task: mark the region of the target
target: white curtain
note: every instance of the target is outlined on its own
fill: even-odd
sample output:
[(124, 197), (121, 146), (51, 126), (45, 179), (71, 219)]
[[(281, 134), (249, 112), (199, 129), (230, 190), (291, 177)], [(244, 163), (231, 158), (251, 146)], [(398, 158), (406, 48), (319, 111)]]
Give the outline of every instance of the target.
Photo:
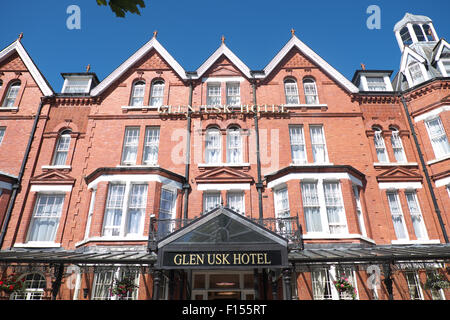
[(141, 230), (142, 220), (144, 216), (147, 202), (147, 184), (132, 184), (128, 202), (128, 208), (127, 234), (142, 234)]
[(242, 192), (231, 192), (227, 194), (227, 201), (228, 207), (235, 211), (239, 213), (244, 214), (244, 193)]
[(397, 237), (397, 239), (406, 239), (407, 237), (406, 233), (405, 232), (405, 228), (403, 219), (403, 215), (401, 209), (398, 198), (398, 194), (395, 192), (389, 192), (387, 194), (393, 222), (394, 229)]
[(207, 89), (207, 105), (211, 106), (216, 105), (221, 105), (221, 85), (219, 84), (208, 84)]
[(387, 158), (385, 145), (384, 140), (381, 134), (381, 131), (375, 131), (374, 140), (377, 156), (379, 162), (386, 162), (388, 161)]
[(125, 184), (110, 184), (105, 212), (103, 231), (103, 236), (120, 236), (120, 228), (122, 216), (123, 205), (125, 190)]
[(321, 232), (323, 231), (320, 212), (320, 207), (318, 195), (317, 183), (301, 183), (302, 198), (307, 232)]
[(314, 300), (331, 300), (332, 298), (331, 287), (331, 283), (329, 275), (327, 269), (316, 270), (311, 272), (312, 281), (313, 297)]
[(416, 237), (419, 239), (423, 239), (427, 238), (426, 228), (425, 228), (420, 208), (417, 200), (417, 196), (415, 192), (405, 192), (406, 197), (408, 206), (410, 213)]
[(145, 89), (145, 82), (141, 81), (137, 82), (133, 85), (133, 86), (131, 102), (131, 106), (141, 106), (143, 105)]
[(289, 79), (284, 82), (284, 83), (286, 99), (286, 104), (299, 104), (299, 100), (297, 84), (294, 79)]
[(227, 135), (227, 153), (228, 163), (232, 163), (236, 164), (238, 163), (242, 163), (242, 140), (240, 132), (241, 131), (237, 128), (232, 128), (228, 130)]
[(40, 194), (37, 198), (31, 224), (30, 233), (28, 241), (54, 241), (62, 210), (62, 207), (64, 199), (64, 195), (54, 195)]
[(395, 158), (397, 162), (402, 162), (406, 161), (402, 143), (401, 139), (398, 133), (398, 131), (393, 131), (391, 137), (391, 141), (394, 153)]
[(234, 106), (239, 106), (241, 101), (240, 98), (240, 83), (231, 83), (227, 84), (227, 105)]
[(151, 127), (146, 128), (144, 147), (144, 163), (149, 164), (157, 164), (158, 160), (159, 141), (160, 137), (160, 130), (159, 128)]
[(206, 163), (211, 164), (220, 163), (221, 161), (221, 135), (218, 129), (209, 129), (206, 134), (206, 142), (205, 147), (206, 151), (206, 155), (205, 157)]
[(70, 145), (70, 142), (71, 138), (70, 134), (61, 134), (59, 138), (57, 144), (55, 152), (55, 156), (54, 160), (53, 165), (65, 165), (66, 163), (67, 156)]
[(344, 208), (342, 203), (341, 194), (339, 183), (332, 182), (328, 182), (323, 184), (325, 197), (325, 201), (328, 221), (330, 233), (335, 234), (342, 233), (346, 233), (346, 222), (345, 217)]
[(211, 210), (215, 208), (221, 204), (221, 198), (220, 193), (205, 193), (204, 196), (204, 211), (206, 212)]
[(292, 161), (296, 164), (307, 163), (304, 136), (303, 131), (303, 127), (301, 126), (292, 126), (290, 127), (289, 127), (291, 147), (292, 157)]
[(325, 139), (323, 133), (323, 127), (321, 126), (311, 126), (310, 129), (312, 148), (313, 156), (315, 164), (316, 163), (324, 163), (327, 161), (326, 156)]
[(303, 81), (306, 104), (319, 104), (317, 90), (315, 81), (311, 79), (306, 79)]
[(150, 106), (157, 107), (159, 107), (163, 105), (164, 91), (164, 87), (165, 85), (163, 81), (155, 81), (152, 85), (151, 89), (151, 93)]
[(137, 154), (139, 139), (139, 128), (126, 128), (125, 135), (122, 159), (123, 163), (129, 163), (133, 164), (136, 163)]

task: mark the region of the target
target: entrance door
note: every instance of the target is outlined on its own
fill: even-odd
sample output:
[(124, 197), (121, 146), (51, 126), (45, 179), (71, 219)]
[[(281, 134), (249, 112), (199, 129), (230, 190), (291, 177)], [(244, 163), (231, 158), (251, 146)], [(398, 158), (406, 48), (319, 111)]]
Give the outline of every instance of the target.
[(191, 296), (193, 300), (225, 300), (229, 299), (240, 300), (254, 300), (255, 296), (253, 277), (253, 272), (216, 271), (218, 272), (210, 271), (212, 272), (194, 272), (192, 278), (192, 294)]

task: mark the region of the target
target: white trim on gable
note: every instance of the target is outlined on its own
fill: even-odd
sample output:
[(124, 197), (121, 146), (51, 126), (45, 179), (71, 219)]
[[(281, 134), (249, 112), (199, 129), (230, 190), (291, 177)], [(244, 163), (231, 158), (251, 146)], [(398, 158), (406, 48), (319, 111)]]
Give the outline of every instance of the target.
[(4, 49), (0, 53), (0, 62), (8, 57), (15, 51), (17, 52), (38, 86), (45, 96), (49, 96), (53, 95), (53, 91), (44, 78), (24, 48), (19, 40), (16, 40), (10, 45)]
[(444, 39), (442, 39), (439, 45), (439, 46), (435, 52), (435, 54), (432, 63), (439, 61), (443, 51), (444, 47), (447, 47), (450, 51), (450, 44)]
[(358, 93), (359, 89), (351, 82), (343, 76), (343, 75), (330, 65), (322, 58), (294, 35), (290, 40), (281, 50), (270, 62), (264, 69), (265, 75), (261, 77), (267, 77), (290, 51), (292, 48), (296, 47), (304, 54), (321, 68), (351, 93)]
[(411, 55), (414, 59), (423, 64), (424, 63), (426, 62), (426, 59), (416, 52), (409, 47), (406, 47), (402, 55), (400, 67), (400, 72), (404, 72), (408, 64), (408, 56)]
[(195, 79), (199, 79), (223, 54), (248, 78), (252, 78), (252, 76), (249, 68), (223, 43), (222, 43), (220, 47), (197, 69), (197, 73), (196, 77), (192, 77)]
[(102, 81), (91, 91), (91, 96), (97, 96), (101, 93), (128, 70), (129, 68), (151, 50), (155, 49), (162, 57), (175, 71), (183, 80), (187, 80), (186, 72), (181, 66), (168, 52), (157, 40), (156, 38), (153, 38), (149, 41), (124, 62)]

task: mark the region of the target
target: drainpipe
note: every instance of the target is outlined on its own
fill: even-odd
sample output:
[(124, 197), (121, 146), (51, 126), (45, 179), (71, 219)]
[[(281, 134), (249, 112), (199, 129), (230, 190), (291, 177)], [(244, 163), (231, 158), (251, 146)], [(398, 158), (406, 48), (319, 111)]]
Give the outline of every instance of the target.
[[(189, 181), (190, 154), (191, 140), (191, 111), (188, 107), (187, 116), (187, 130), (186, 153), (185, 176), (185, 183), (183, 184), (184, 196), (184, 221), (181, 225), (185, 225), (188, 218), (188, 199), (190, 186)], [(190, 81), (189, 86), (189, 103), (187, 106), (192, 106), (192, 102), (193, 86), (192, 81)]]
[(408, 120), (409, 126), (413, 136), (414, 140), (418, 153), (422, 168), (430, 193), (434, 207), (435, 212), (438, 218), (439, 223), (444, 237), (445, 243), (449, 244), (449, 241), (445, 227), (444, 221), (443, 221), (436, 197), (433, 188), (432, 184), (423, 156), (418, 140), (412, 120), (408, 110), (406, 99), (404, 97), (402, 92), (400, 92), (400, 95), (404, 110)]
[(45, 97), (41, 99), (34, 121), (24, 156), (16, 183), (12, 186), (12, 190), (11, 197), (9, 201), (7, 210), (5, 218), (0, 234), (0, 249), (2, 247), (8, 226), (11, 217), (15, 202), (21, 183), (24, 173), (26, 164), (28, 159), (31, 147), (36, 130), (41, 112), (44, 104), (43, 100)]
[[(257, 169), (257, 176), (258, 180), (256, 184), (256, 186), (258, 193), (258, 199), (259, 217), (260, 223), (262, 223), (263, 217), (262, 193), (263, 183), (262, 184), (261, 174), (260, 151), (259, 132), (258, 121), (258, 117), (257, 110), (255, 110), (254, 117), (255, 130), (256, 138), (256, 147)], [(257, 103), (256, 94), (256, 80), (254, 80), (252, 84), (253, 94), (253, 104), (256, 108)]]

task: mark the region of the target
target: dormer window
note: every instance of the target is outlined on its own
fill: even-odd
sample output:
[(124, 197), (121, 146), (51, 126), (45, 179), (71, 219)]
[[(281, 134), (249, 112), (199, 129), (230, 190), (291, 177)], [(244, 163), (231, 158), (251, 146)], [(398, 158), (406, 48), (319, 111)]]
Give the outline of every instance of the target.
[(78, 93), (88, 93), (91, 79), (89, 78), (85, 78), (68, 77), (65, 81), (63, 89), (63, 93), (71, 93), (69, 94)]
[(404, 45), (407, 46), (412, 44), (412, 40), (411, 36), (407, 27), (403, 27), (405, 28), (401, 29), (400, 34), (402, 40)]
[(386, 91), (386, 84), (383, 77), (366, 77), (368, 87), (368, 91)]
[(408, 66), (408, 68), (411, 78), (413, 85), (416, 85), (423, 82), (425, 80), (424, 77), (423, 73), (418, 62), (411, 62)]

